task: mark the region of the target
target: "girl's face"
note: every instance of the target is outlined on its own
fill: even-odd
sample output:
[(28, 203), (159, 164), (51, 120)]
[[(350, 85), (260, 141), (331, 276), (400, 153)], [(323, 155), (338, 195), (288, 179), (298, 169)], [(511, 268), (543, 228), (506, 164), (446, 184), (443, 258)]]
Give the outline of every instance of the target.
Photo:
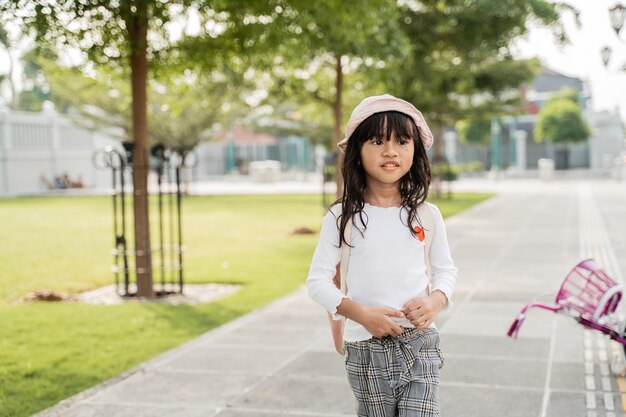
[(414, 142), (410, 137), (398, 136), (392, 131), (388, 140), (377, 135), (364, 142), (361, 149), (361, 161), (366, 174), (368, 187), (375, 184), (380, 185), (396, 184), (409, 170), (413, 163), (414, 151)]

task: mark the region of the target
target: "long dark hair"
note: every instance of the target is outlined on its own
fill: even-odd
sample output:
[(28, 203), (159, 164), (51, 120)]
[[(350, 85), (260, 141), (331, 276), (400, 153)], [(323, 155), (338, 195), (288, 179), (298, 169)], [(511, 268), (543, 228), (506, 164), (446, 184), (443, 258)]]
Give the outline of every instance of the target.
[(348, 220), (357, 214), (365, 228), (368, 222), (363, 220), (364, 196), (367, 185), (366, 174), (361, 161), (361, 149), (364, 142), (374, 137), (390, 141), (392, 131), (396, 137), (412, 138), (414, 146), (413, 162), (408, 172), (399, 181), (399, 189), (401, 196), (403, 209), (408, 209), (408, 227), (413, 236), (417, 235), (411, 226), (415, 219), (421, 225), (416, 213), (417, 207), (426, 201), (431, 180), (431, 174), (429, 160), (418, 130), (412, 118), (403, 113), (395, 111), (388, 111), (373, 114), (366, 119), (357, 127), (348, 140), (342, 172), (344, 183), (342, 196), (331, 205), (341, 204), (341, 213), (337, 218), (337, 223), (340, 233), (339, 246), (345, 243), (350, 247), (350, 243), (345, 240), (345, 231)]

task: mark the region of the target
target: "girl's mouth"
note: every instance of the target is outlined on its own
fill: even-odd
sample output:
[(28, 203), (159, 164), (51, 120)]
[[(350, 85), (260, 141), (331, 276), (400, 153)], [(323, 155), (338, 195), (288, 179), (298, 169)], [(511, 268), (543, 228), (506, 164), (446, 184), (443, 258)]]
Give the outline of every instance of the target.
[(394, 161), (390, 161), (392, 162), (387, 162), (380, 166), (384, 169), (387, 170), (394, 170), (400, 167), (400, 164)]

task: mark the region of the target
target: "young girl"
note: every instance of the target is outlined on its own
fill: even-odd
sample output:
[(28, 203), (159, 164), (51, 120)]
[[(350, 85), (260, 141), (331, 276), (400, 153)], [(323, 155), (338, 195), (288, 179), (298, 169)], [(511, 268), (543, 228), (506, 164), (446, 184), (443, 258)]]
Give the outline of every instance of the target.
[[(357, 416), (383, 417), (440, 416), (438, 386), (443, 357), (439, 348), (439, 334), (433, 321), (440, 312), (449, 310), (452, 305), (450, 298), (456, 283), (457, 271), (449, 251), (443, 219), (437, 207), (426, 202), (431, 176), (427, 152), (433, 141), (433, 137), (421, 113), (409, 102), (387, 95), (367, 97), (354, 110), (347, 125), (345, 138), (338, 144), (345, 156), (342, 174), (344, 181), (343, 195), (330, 209), (324, 218), (318, 245), (314, 254), (306, 284), (310, 296), (329, 311), (335, 320), (346, 318), (344, 337), (345, 365), (350, 385), (356, 398)], [(347, 294), (343, 294), (333, 282), (341, 255), (342, 245), (349, 245), (350, 253), (346, 277)], [(424, 230), (416, 210), (424, 203), (434, 218), (434, 230)], [(426, 273), (424, 233), (433, 233), (429, 251), (431, 277)], [(346, 241), (346, 228), (351, 217), (353, 232), (350, 241)]]

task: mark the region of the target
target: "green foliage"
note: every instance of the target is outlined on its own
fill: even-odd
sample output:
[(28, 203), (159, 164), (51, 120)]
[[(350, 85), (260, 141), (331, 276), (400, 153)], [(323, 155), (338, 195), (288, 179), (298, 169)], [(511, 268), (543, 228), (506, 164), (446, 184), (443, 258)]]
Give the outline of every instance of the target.
[[(150, 133), (153, 141), (185, 152), (194, 148), (200, 142), (211, 138), (221, 126), (228, 126), (235, 117), (241, 116), (247, 108), (239, 97), (242, 92), (242, 83), (238, 86), (231, 83), (234, 77), (227, 77), (221, 72), (215, 70), (208, 74), (199, 74), (188, 71), (184, 76), (170, 76), (161, 81), (153, 80), (149, 85), (150, 104), (148, 108)], [(89, 129), (99, 129), (118, 128), (118, 136), (120, 140), (131, 141), (131, 104), (130, 89), (122, 71), (113, 68), (101, 67), (97, 70), (91, 70), (89, 76), (78, 67), (63, 67), (53, 61), (40, 57), (36, 62), (42, 69), (43, 74), (51, 88), (52, 98), (59, 108), (68, 108), (72, 113), (82, 116), (74, 118), (76, 122)], [(116, 135), (116, 130), (110, 130), (110, 134)], [(68, 78), (74, 81), (68, 83)]]
[(42, 110), (43, 106), (43, 102), (48, 100), (55, 103), (57, 110), (61, 109), (61, 111), (65, 109), (65, 105), (60, 98), (53, 97), (44, 76), (42, 67), (39, 63), (39, 59), (47, 59), (56, 60), (57, 56), (53, 51), (39, 46), (36, 46), (22, 55), (21, 59), (23, 67), (22, 80), (23, 86), (18, 95), (18, 106), (20, 110), (37, 112)]
[(43, 102), (50, 99), (50, 94), (39, 87), (35, 87), (25, 91), (21, 91), (18, 96), (19, 110), (35, 112), (40, 112), (43, 108)]
[(0, 44), (2, 44), (5, 49), (9, 50), (11, 47), (11, 42), (10, 42), (8, 33), (4, 27), (0, 25)]
[[(56, 91), (95, 126), (113, 125), (121, 128), (127, 138), (133, 132), (135, 144), (147, 146), (146, 131), (152, 130), (157, 140), (185, 149), (190, 149), (201, 140), (203, 132), (221, 119), (227, 104), (242, 92), (237, 81), (243, 79), (241, 67), (215, 58), (222, 66), (212, 66), (210, 70), (190, 74), (180, 59), (181, 53), (178, 42), (170, 38), (169, 28), (175, 29), (174, 21), (184, 27), (188, 24), (193, 10), (200, 21), (200, 28), (215, 25), (226, 24), (231, 15), (228, 10), (234, 10), (233, 19), (244, 18), (239, 13), (261, 6), (263, 2), (248, 2), (248, 7), (221, 1), (182, 0), (166, 2), (159, 0), (149, 0), (134, 2), (78, 1), (36, 2), (19, 0), (0, 3), (0, 12), (21, 20), (26, 28), (35, 30), (37, 44), (44, 48), (64, 52), (67, 47), (83, 52), (80, 64), (67, 71), (47, 68), (49, 73), (56, 72)], [(143, 90), (147, 85), (150, 90), (148, 95), (152, 101), (150, 108), (151, 123), (147, 129), (143, 110), (147, 104)], [(149, 74), (145, 73), (144, 53), (149, 63)], [(122, 84), (123, 79), (130, 80), (134, 88)], [(131, 122), (131, 101), (135, 110)], [(76, 77), (76, 84), (66, 82)], [(209, 55), (207, 49), (197, 53)], [(237, 110), (244, 110), (246, 106), (237, 106)]]
[(234, 76), (228, 77), (219, 71), (215, 70), (208, 74), (201, 74), (188, 72), (182, 77), (173, 76), (151, 84), (149, 114), (149, 126), (152, 138), (155, 143), (161, 143), (168, 147), (175, 148), (184, 153), (193, 149), (201, 142), (205, 140), (214, 139), (218, 132), (222, 132), (231, 126), (236, 118), (244, 116), (250, 107), (239, 97), (246, 94), (244, 82), (237, 83)]
[[(398, 27), (399, 11), (389, 0), (369, 0), (349, 3), (326, 0), (313, 2), (304, 0), (266, 2), (266, 6), (248, 7), (248, 17), (241, 22), (229, 25), (223, 33), (215, 37), (188, 37), (181, 44), (181, 49), (190, 57), (188, 61), (197, 62), (204, 69), (214, 66), (213, 56), (200, 51), (225, 49), (226, 54), (236, 53), (239, 60), (245, 63), (249, 76), (266, 80), (262, 86), (268, 93), (262, 104), (277, 114), (273, 121), (263, 113), (253, 123), (273, 129), (283, 121), (282, 110), (286, 107), (302, 116), (298, 123), (289, 123), (292, 130), (312, 138), (313, 142), (323, 144), (331, 148), (334, 139), (332, 132), (338, 115), (331, 111), (339, 104), (344, 115), (348, 112), (366, 95), (384, 91), (381, 83), (373, 81), (372, 73), (384, 71), (386, 60), (405, 55), (409, 43)], [(340, 116), (339, 124), (343, 124), (344, 116)], [(337, 80), (340, 73), (342, 77), (342, 84)], [(336, 68), (339, 60), (342, 69)]]
[(455, 167), (459, 173), (470, 173), (481, 172), (485, 170), (485, 167), (483, 163), (479, 161), (472, 161), (474, 162), (470, 162), (462, 164), (455, 164)]
[[(495, 115), (514, 112), (520, 107), (517, 86), (533, 78), (540, 64), (535, 60), (514, 60), (507, 47), (514, 39), (528, 31), (527, 22), (532, 19), (542, 24), (551, 25), (559, 18), (554, 6), (546, 1), (515, 0), (504, 2), (496, 0), (470, 1), (448, 0), (444, 1), (424, 1), (415, 6), (408, 2), (401, 6), (401, 27), (411, 40), (409, 59), (397, 61), (388, 74), (392, 92), (415, 104), (432, 124), (441, 126), (453, 124), (460, 119), (487, 119)], [(403, 68), (412, 68), (408, 72)]]
[(132, 45), (129, 30), (141, 20), (147, 19), (149, 23), (149, 36), (148, 53), (155, 71), (161, 55), (171, 47), (166, 30), (168, 23), (183, 12), (185, 7), (170, 7), (170, 4), (176, 3), (180, 6), (186, 6), (195, 2), (182, 0), (173, 2), (154, 1), (146, 0), (146, 16), (142, 15), (137, 2), (125, 1), (118, 2), (102, 1), (75, 1), (71, 0), (36, 2), (23, 0), (0, 3), (0, 11), (21, 18), (27, 27), (35, 29), (37, 44), (56, 49), (60, 44), (76, 48), (84, 53), (84, 58), (95, 64), (111, 64), (125, 67), (129, 64), (128, 60), (134, 48), (141, 48), (141, 45)]
[[(209, 74), (216, 69), (224, 74), (234, 88), (254, 80), (255, 90), (267, 92), (263, 103), (280, 114), (280, 106), (292, 105), (303, 118), (286, 129), (311, 137), (317, 143), (331, 144), (330, 132), (365, 95), (388, 92), (404, 98), (421, 108), (430, 124), (442, 126), (463, 119), (479, 120), (517, 111), (520, 102), (515, 88), (533, 77), (538, 67), (537, 60), (514, 60), (507, 48), (511, 41), (527, 32), (529, 20), (551, 26), (562, 35), (558, 11), (566, 9), (566, 5), (540, 0), (479, 0), (427, 0), (397, 3), (386, 0), (371, 0), (355, 2), (283, 0), (236, 2), (190, 0), (173, 2), (147, 1), (147, 16), (138, 16), (128, 2), (112, 3), (64, 1), (43, 8), (24, 0), (8, 4), (2, 9), (23, 15), (28, 26), (37, 28), (38, 40), (52, 44), (63, 43), (80, 47), (92, 62), (114, 64), (128, 75), (126, 61), (132, 49), (125, 30), (134, 19), (147, 17), (149, 24), (149, 55), (151, 73), (155, 80), (163, 80), (191, 69), (194, 74)], [(165, 29), (173, 19), (189, 22), (189, 9), (197, 10), (201, 22), (199, 34), (185, 32), (180, 41), (170, 42)], [(246, 94), (246, 104), (254, 107), (259, 103), (250, 98), (263, 94)], [(329, 114), (339, 103), (343, 112)]]
[(455, 181), (458, 177), (458, 170), (452, 164), (446, 163), (433, 163), (431, 166), (431, 173), (434, 178), (436, 178), (447, 181)]
[(431, 172), (433, 177), (448, 181), (453, 181), (457, 180), (459, 175), (463, 173), (477, 173), (485, 170), (484, 164), (479, 161), (475, 161), (462, 164), (434, 163), (431, 166)]
[(324, 164), (323, 169), (323, 177), (325, 182), (329, 182), (332, 181), (335, 176), (336, 168), (336, 167), (337, 166)]
[(549, 141), (555, 143), (576, 143), (584, 141), (589, 137), (591, 132), (589, 127), (583, 116), (576, 94), (567, 91), (553, 97), (546, 102), (540, 111), (534, 132), (534, 137), (537, 142)]
[(129, 140), (132, 136), (131, 109), (132, 102), (130, 92), (130, 85), (118, 69), (102, 66), (90, 76), (85, 75), (80, 67), (62, 67), (54, 61), (41, 57), (36, 62), (41, 68), (44, 76), (53, 94), (53, 100), (58, 108), (67, 108), (72, 114), (81, 117), (74, 117), (75, 122), (84, 127), (95, 130), (105, 129), (113, 127), (118, 129), (109, 129), (109, 134), (118, 136), (119, 140)]
[(456, 129), (460, 142), (468, 144), (477, 144), (482, 145), (488, 143), (490, 139), (491, 125), (490, 120), (466, 120), (461, 120), (456, 123)]
[(475, 161), (462, 164), (436, 163), (432, 164), (431, 171), (433, 176), (446, 181), (452, 181), (457, 180), (459, 175), (463, 173), (474, 173), (483, 172), (485, 168), (483, 163), (479, 161)]
[(578, 105), (580, 104), (580, 96), (579, 92), (574, 89), (570, 88), (565, 88), (557, 92), (552, 95), (551, 99), (562, 99), (570, 101), (575, 104)]

